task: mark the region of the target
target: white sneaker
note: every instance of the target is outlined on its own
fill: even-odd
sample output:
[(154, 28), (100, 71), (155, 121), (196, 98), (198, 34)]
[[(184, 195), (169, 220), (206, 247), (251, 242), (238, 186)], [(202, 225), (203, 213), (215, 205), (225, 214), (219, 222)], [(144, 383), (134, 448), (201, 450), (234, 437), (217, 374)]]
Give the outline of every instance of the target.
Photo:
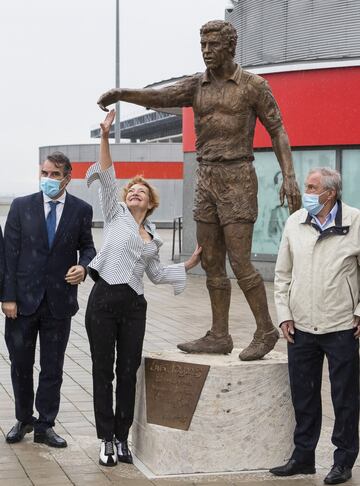
[(113, 441), (106, 441), (104, 438), (101, 443), (100, 448), (99, 461), (100, 465), (107, 466), (111, 467), (116, 465), (117, 463), (117, 453)]

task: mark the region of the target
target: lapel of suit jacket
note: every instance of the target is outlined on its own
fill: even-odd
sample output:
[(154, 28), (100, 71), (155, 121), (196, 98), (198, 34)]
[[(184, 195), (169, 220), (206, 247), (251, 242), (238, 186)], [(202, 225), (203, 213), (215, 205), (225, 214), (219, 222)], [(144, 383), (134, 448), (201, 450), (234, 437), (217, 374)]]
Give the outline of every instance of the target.
[[(35, 221), (37, 221), (41, 236), (42, 237), (47, 248), (49, 249), (48, 235), (47, 231), (45, 215), (44, 206), (44, 201), (43, 194), (44, 193), (40, 192), (35, 195), (35, 200), (36, 208), (35, 212), (31, 211), (31, 216)], [(33, 227), (36, 228), (36, 225)]]
[(53, 248), (61, 238), (64, 232), (64, 231), (68, 230), (69, 223), (74, 215), (75, 206), (74, 204), (73, 197), (67, 192), (62, 214), (56, 231), (55, 236), (52, 247)]

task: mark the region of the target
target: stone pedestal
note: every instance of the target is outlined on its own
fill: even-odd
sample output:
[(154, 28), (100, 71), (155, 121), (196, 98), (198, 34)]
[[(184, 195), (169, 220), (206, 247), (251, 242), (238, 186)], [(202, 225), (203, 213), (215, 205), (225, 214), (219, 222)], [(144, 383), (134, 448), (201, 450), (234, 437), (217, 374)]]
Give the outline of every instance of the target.
[(138, 459), (156, 476), (167, 475), (205, 473), (217, 473), (265, 469), (281, 464), (289, 457), (293, 448), (294, 415), (290, 395), (286, 357), (283, 353), (272, 352), (262, 360), (251, 362), (241, 362), (238, 357), (240, 350), (234, 350), (230, 356), (208, 355), (188, 355), (179, 351), (169, 351), (148, 354), (150, 358), (168, 361), (208, 365), (210, 368), (188, 430), (183, 430), (147, 423), (145, 377), (144, 360), (138, 374), (137, 401), (134, 424), (132, 430), (133, 451)]

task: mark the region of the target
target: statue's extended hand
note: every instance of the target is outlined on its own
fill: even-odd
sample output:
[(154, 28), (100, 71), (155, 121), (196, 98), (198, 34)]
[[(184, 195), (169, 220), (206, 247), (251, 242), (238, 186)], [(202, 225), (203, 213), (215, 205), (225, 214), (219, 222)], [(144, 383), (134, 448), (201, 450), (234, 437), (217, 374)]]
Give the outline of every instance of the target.
[(113, 108), (106, 116), (103, 122), (101, 123), (100, 124), (101, 131), (103, 136), (109, 136), (111, 126), (114, 120), (116, 112)]
[(284, 177), (284, 179), (280, 191), (280, 202), (283, 207), (285, 196), (286, 196), (288, 203), (290, 214), (301, 208), (301, 197), (297, 182), (294, 176), (292, 177)]
[(108, 91), (101, 95), (97, 103), (102, 110), (107, 112), (109, 111), (106, 107), (120, 100), (121, 93), (121, 89), (112, 89)]

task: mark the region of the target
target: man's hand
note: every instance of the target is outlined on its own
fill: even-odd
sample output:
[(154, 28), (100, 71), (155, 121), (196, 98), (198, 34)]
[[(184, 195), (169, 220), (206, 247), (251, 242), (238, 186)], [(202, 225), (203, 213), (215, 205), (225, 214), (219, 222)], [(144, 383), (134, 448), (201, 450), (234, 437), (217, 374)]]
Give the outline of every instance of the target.
[(360, 316), (356, 316), (355, 314), (353, 321), (353, 327), (355, 331), (354, 334), (355, 339), (359, 339), (360, 335)]
[(120, 100), (121, 94), (121, 89), (111, 89), (100, 96), (99, 101), (98, 99), (97, 103), (102, 110), (107, 112), (109, 111), (106, 107), (111, 104), (115, 103)]
[(65, 277), (66, 282), (72, 285), (76, 285), (81, 283), (85, 278), (86, 273), (84, 267), (80, 265), (75, 265), (70, 268), (67, 273)]
[(281, 206), (283, 206), (285, 197), (286, 196), (288, 203), (290, 214), (301, 208), (301, 195), (296, 181), (295, 176), (285, 176), (280, 190), (280, 200)]
[(2, 302), (2, 311), (5, 315), (7, 317), (12, 319), (16, 319), (17, 317), (17, 306), (16, 302)]
[(290, 343), (294, 343), (294, 336), (293, 338), (295, 331), (294, 326), (294, 322), (293, 320), (289, 320), (282, 323), (281, 324), (281, 329), (286, 340)]

